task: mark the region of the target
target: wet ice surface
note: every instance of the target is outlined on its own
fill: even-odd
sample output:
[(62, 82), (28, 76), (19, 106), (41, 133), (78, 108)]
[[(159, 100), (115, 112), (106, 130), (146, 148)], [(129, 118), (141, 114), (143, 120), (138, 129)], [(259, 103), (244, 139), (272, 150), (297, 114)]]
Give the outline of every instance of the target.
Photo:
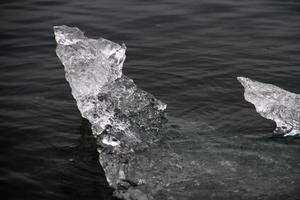
[(300, 95), (285, 90), (271, 84), (262, 83), (257, 81), (252, 80), (248, 78), (238, 77), (239, 82), (243, 85), (245, 89), (245, 93), (244, 95), (246, 100), (254, 105), (258, 113), (265, 118), (270, 119), (276, 122), (276, 128), (274, 131), (275, 134), (282, 134), (286, 136), (300, 135)]
[(158, 139), (158, 131), (164, 119), (164, 110), (167, 106), (152, 95), (137, 87), (131, 79), (122, 74), (122, 70), (126, 48), (124, 44), (121, 46), (108, 40), (101, 38), (97, 40), (85, 37), (83, 32), (75, 27), (70, 27), (63, 25), (54, 27), (55, 38), (57, 42), (57, 47), (56, 52), (64, 66), (66, 78), (72, 89), (72, 94), (83, 117), (89, 120), (92, 125), (93, 134), (96, 136), (101, 134), (102, 143), (112, 146), (116, 146), (116, 149), (129, 150), (133, 145), (150, 142)]
[[(72, 87), (72, 93), (83, 116), (89, 120), (92, 125), (92, 129), (99, 146), (99, 160), (105, 172), (108, 183), (115, 189), (114, 195), (123, 199), (163, 199), (182, 199), (205, 198), (220, 199), (224, 198), (237, 199), (243, 199), (271, 198), (296, 189), (300, 177), (291, 175), (298, 174), (297, 155), (292, 156), (299, 146), (295, 145), (274, 147), (267, 139), (261, 141), (257, 138), (250, 138), (255, 143), (248, 147), (249, 138), (242, 136), (225, 138), (221, 137), (215, 137), (216, 131), (212, 126), (200, 121), (196, 122), (170, 117), (167, 125), (163, 126), (165, 121), (163, 111), (167, 106), (150, 94), (136, 87), (133, 81), (122, 74), (122, 67), (125, 57), (125, 47), (104, 39), (95, 40), (86, 38), (79, 29), (65, 26), (58, 26), (54, 28), (58, 45), (57, 54), (65, 66), (66, 78)], [(271, 153), (276, 148), (280, 148), (280, 152), (276, 157)]]

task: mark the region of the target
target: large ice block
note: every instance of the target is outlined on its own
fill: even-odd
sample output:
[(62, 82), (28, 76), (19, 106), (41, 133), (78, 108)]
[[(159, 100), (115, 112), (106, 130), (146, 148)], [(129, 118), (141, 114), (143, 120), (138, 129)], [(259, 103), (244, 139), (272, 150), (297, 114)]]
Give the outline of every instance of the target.
[(82, 31), (75, 27), (70, 27), (63, 25), (54, 27), (55, 37), (57, 44), (57, 48), (56, 52), (64, 66), (65, 70), (65, 75), (72, 89), (72, 93), (77, 102), (78, 107), (83, 117), (88, 119), (92, 125), (93, 132), (96, 136), (104, 132), (102, 140), (104, 144), (114, 146), (127, 146), (130, 150), (130, 145), (138, 144), (143, 141), (148, 142), (157, 138), (156, 134), (164, 117), (163, 111), (167, 106), (152, 95), (136, 87), (133, 81), (122, 74), (122, 69), (125, 58), (125, 45), (119, 45), (103, 38), (97, 39), (91, 39), (86, 37)]

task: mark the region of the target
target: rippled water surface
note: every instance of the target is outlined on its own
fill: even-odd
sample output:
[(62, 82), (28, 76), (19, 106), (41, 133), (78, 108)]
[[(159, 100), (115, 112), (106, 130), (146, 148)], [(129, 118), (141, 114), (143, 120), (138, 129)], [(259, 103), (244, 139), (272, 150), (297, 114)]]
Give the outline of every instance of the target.
[[(266, 185), (248, 186), (266, 192), (254, 194), (253, 199), (298, 199), (300, 195), (300, 139), (270, 138), (274, 123), (259, 116), (252, 105), (244, 101), (242, 87), (236, 80), (236, 76), (247, 76), (260, 81), (275, 84), (292, 92), (300, 93), (300, 2), (296, 0), (239, 0), (161, 0), (146, 1), (130, 0), (73, 1), (57, 0), (53, 1), (25, 0), (23, 1), (1, 1), (0, 6), (1, 23), (0, 60), (0, 185), (1, 195), (5, 195), (7, 199), (111, 199), (111, 190), (106, 183), (104, 174), (98, 163), (98, 157), (89, 124), (81, 117), (64, 76), (63, 67), (55, 54), (55, 43), (52, 26), (63, 24), (77, 26), (86, 32), (89, 37), (103, 37), (119, 43), (124, 42), (128, 48), (124, 69), (124, 73), (134, 80), (142, 88), (168, 104), (168, 115), (178, 120), (173, 121), (179, 129), (200, 135), (198, 143), (194, 141), (186, 150), (195, 146), (207, 147), (207, 151), (201, 151), (202, 159), (210, 164), (224, 156), (224, 169), (216, 169), (209, 165), (205, 166), (207, 170), (216, 170), (225, 174), (228, 166), (227, 157), (244, 167), (240, 172), (252, 174), (254, 184), (256, 178), (269, 178), (271, 172), (274, 179), (265, 180)], [(232, 185), (224, 190), (217, 185), (210, 184), (210, 177), (203, 176), (203, 186), (192, 199), (222, 199), (217, 193), (224, 194), (223, 199), (240, 199), (246, 191), (235, 190), (235, 186), (244, 181), (243, 174), (234, 173), (229, 169), (228, 173), (233, 179), (229, 181)], [(196, 125), (205, 123), (214, 130), (208, 134)], [(214, 156), (216, 152), (221, 152), (218, 157)]]

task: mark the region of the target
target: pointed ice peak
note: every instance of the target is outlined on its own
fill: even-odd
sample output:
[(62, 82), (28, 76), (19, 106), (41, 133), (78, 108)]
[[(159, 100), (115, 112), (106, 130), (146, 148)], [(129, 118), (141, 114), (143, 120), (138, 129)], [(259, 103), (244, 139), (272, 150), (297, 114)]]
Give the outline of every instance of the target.
[(81, 30), (76, 27), (69, 27), (65, 25), (60, 26), (54, 26), (54, 32), (57, 43), (57, 48), (56, 52), (65, 67), (66, 77), (69, 82), (72, 89), (72, 93), (74, 97), (97, 94), (100, 90), (102, 86), (109, 82), (113, 81), (122, 76), (122, 71), (123, 63), (126, 57), (125, 54), (126, 49), (125, 45), (120, 45), (102, 38), (98, 39), (93, 39), (87, 38)]
[(237, 79), (243, 86), (245, 90), (244, 94), (245, 100), (251, 103), (255, 106), (257, 112), (262, 116), (268, 119), (274, 120), (277, 126), (274, 133), (284, 134), (285, 136), (292, 135), (296, 135), (300, 133), (300, 95), (290, 92), (271, 84), (263, 83), (243, 77), (237, 77)]
[(246, 77), (237, 77), (238, 80), (243, 86), (248, 88), (248, 90), (255, 91), (256, 91), (256, 93), (265, 97), (266, 93), (270, 92), (273, 93), (274, 91), (279, 92), (292, 94), (294, 94), (290, 92), (276, 86), (271, 84), (266, 83), (262, 83), (251, 79)]
[(55, 35), (55, 37), (57, 44), (66, 45), (70, 45), (74, 44), (83, 39), (85, 39), (84, 33), (81, 31), (76, 27), (69, 27), (65, 25), (60, 25), (62, 26), (55, 26), (53, 27)]
[[(94, 43), (95, 47), (101, 47), (101, 48), (99, 52), (100, 52), (108, 58), (109, 57), (114, 54), (119, 53), (123, 56), (125, 55), (126, 48), (125, 44), (120, 45), (113, 42), (109, 40), (103, 38), (99, 38), (98, 40), (94, 39), (90, 39), (86, 37), (82, 31), (76, 27), (71, 27), (64, 25), (60, 25), (62, 26), (53, 26), (55, 37), (57, 44), (64, 45), (73, 45), (79, 42), (84, 42), (82, 43), (89, 42), (86, 44), (89, 44)], [(85, 44), (80, 44), (83, 45)]]

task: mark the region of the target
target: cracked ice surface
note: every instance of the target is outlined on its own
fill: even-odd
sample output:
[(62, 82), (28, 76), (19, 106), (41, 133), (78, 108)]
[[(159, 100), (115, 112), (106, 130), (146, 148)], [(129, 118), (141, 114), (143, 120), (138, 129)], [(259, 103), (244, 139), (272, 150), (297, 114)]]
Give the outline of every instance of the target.
[(259, 114), (265, 118), (275, 121), (277, 127), (274, 131), (275, 134), (284, 134), (285, 136), (292, 135), (296, 135), (300, 133), (300, 95), (290, 92), (278, 87), (271, 84), (262, 83), (257, 81), (252, 80), (248, 78), (242, 77), (237, 77), (238, 81), (242, 84), (245, 90), (244, 94), (245, 100), (255, 105), (256, 110)]
[(56, 53), (64, 66), (66, 79), (69, 83), (72, 90), (72, 94), (83, 117), (89, 120), (92, 125), (93, 134), (96, 136), (101, 134), (101, 142), (105, 145), (116, 147), (115, 150), (130, 150), (133, 146), (143, 142), (151, 142), (157, 139), (158, 131), (164, 118), (164, 110), (167, 106), (152, 95), (138, 88), (131, 79), (122, 74), (122, 69), (125, 58), (126, 47), (102, 38), (98, 39), (93, 39), (87, 38), (81, 30), (75, 27), (70, 27), (63, 25), (54, 27), (55, 38), (57, 43)]

